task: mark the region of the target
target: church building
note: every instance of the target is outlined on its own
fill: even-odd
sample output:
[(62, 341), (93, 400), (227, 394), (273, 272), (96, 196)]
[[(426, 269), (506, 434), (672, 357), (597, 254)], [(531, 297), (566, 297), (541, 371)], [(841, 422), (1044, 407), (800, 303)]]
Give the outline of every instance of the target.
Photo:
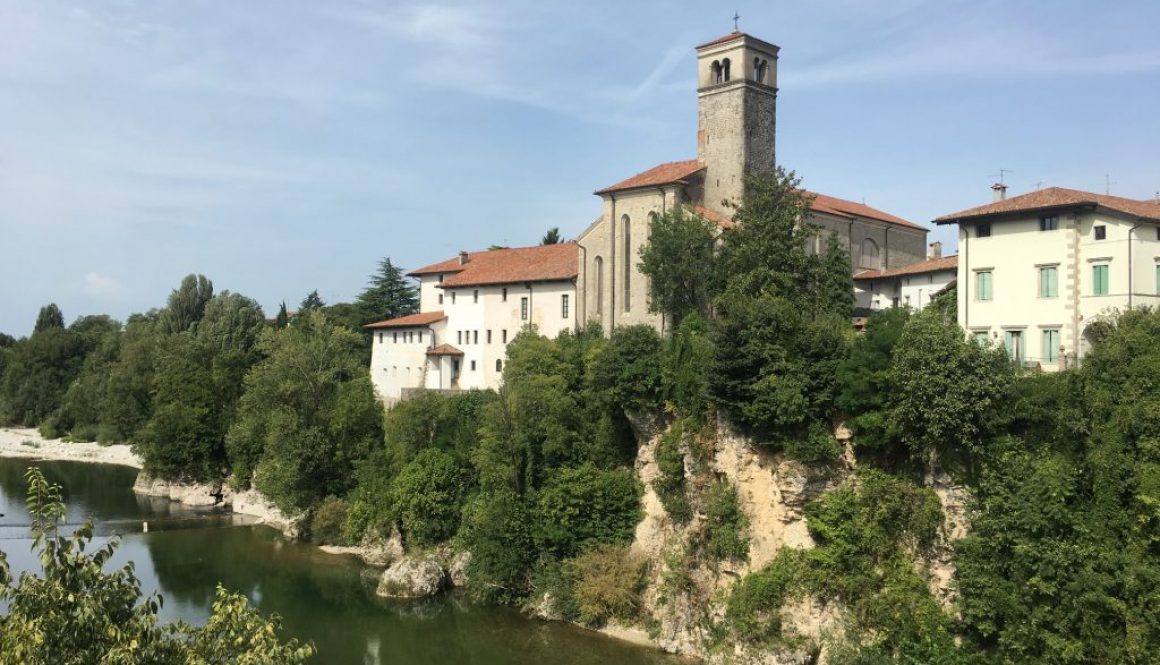
[[(662, 331), (665, 323), (661, 314), (648, 312), (648, 284), (638, 268), (640, 248), (646, 243), (650, 219), (681, 206), (724, 229), (731, 225), (732, 210), (722, 202), (742, 200), (745, 174), (774, 171), (775, 157), (778, 46), (737, 31), (697, 46), (698, 133), (696, 158), (664, 163), (594, 193), (603, 199), (602, 215), (579, 236), (579, 321), (599, 321), (607, 331), (618, 325), (649, 324)], [(926, 228), (864, 204), (814, 193), (815, 197), (808, 222), (838, 236), (849, 250), (853, 271), (896, 269), (926, 259)], [(812, 250), (824, 247), (823, 238), (818, 237)]]

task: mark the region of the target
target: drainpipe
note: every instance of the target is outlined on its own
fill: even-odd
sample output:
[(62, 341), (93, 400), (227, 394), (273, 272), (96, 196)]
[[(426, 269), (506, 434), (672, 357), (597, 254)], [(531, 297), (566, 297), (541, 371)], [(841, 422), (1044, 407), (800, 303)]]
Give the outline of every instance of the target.
[(890, 256), (889, 249), (889, 232), (890, 226), (886, 225), (884, 232), (884, 246), (883, 269), (890, 269), (889, 256)]
[(617, 267), (616, 258), (617, 221), (616, 216), (616, 201), (615, 194), (611, 193), (609, 195), (611, 201), (610, 246), (610, 264), (609, 281), (610, 285), (609, 300), (610, 307), (609, 326), (609, 335), (615, 326), (616, 311), (616, 293), (617, 289), (616, 280)]
[(969, 313), (970, 293), (969, 286), (971, 281), (970, 277), (969, 258), (969, 243), (970, 233), (968, 228), (961, 224), (959, 226), (963, 233), (963, 246), (962, 250), (963, 264), (963, 273), (965, 278), (961, 286), (963, 290), (963, 305), (964, 323), (963, 327), (969, 330)]
[(587, 323), (588, 319), (586, 315), (587, 307), (587, 295), (590, 281), (587, 275), (587, 248), (583, 245), (577, 245), (581, 251), (581, 266), (583, 270), (585, 288), (583, 289), (584, 293), (580, 295), (580, 289), (576, 288), (578, 304), (577, 313), (580, 316), (578, 320)]

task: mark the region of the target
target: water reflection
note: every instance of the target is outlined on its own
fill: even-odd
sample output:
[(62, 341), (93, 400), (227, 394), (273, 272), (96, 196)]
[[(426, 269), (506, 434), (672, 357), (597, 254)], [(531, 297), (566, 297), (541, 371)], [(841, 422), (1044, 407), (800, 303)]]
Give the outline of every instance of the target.
[[(69, 518), (93, 517), (120, 524), (150, 519), (150, 533), (127, 533), (112, 565), (134, 561), (144, 590), (163, 594), (162, 618), (181, 619), (196, 623), (205, 622), (217, 583), (244, 594), (263, 611), (281, 614), (286, 634), (316, 643), (321, 664), (426, 665), (460, 663), (483, 665), (591, 665), (610, 663), (645, 665), (679, 662), (650, 650), (641, 649), (560, 624), (532, 621), (509, 609), (476, 606), (461, 595), (420, 603), (385, 602), (373, 596), (373, 577), (363, 575), (364, 568), (356, 559), (325, 554), (316, 548), (285, 540), (275, 530), (257, 526), (222, 526), (233, 523), (226, 517), (183, 510), (166, 502), (138, 501), (129, 490), (134, 479), (133, 470), (72, 463), (41, 463), (48, 477), (57, 483), (69, 483)], [(23, 505), (25, 460), (0, 460), (0, 531), (8, 524), (9, 535), (0, 534), (0, 548), (8, 553), (15, 570), (38, 568), (30, 553), (26, 529), (14, 525), (28, 524)], [(153, 523), (181, 524), (173, 530), (154, 530)], [(203, 527), (189, 529), (191, 517), (201, 518)]]

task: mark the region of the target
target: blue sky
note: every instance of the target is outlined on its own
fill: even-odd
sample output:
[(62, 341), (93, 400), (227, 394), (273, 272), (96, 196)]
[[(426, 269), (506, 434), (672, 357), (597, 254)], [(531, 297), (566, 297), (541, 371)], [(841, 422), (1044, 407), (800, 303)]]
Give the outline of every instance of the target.
[[(206, 273), (217, 287), (253, 296), (270, 312), (316, 288), (329, 303), (354, 298), (382, 255), (411, 268), (494, 243), (533, 244), (553, 225), (572, 238), (600, 213), (593, 191), (663, 161), (695, 157), (694, 45), (730, 31), (735, 8), (743, 30), (782, 46), (779, 64), (778, 159), (815, 191), (866, 202), (919, 223), (988, 200), (995, 174), (1004, 167), (1013, 195), (1047, 184), (1102, 191), (1109, 173), (1112, 193), (1142, 199), (1160, 190), (1160, 3), (1021, 0), (820, 0), (789, 2), (738, 0), (731, 6), (687, 1), (422, 3), (357, 0), (0, 0), (0, 331), (27, 335), (40, 305), (57, 301), (67, 317), (106, 312), (119, 318), (158, 305), (189, 272)], [(939, 228), (930, 239), (947, 239), (951, 231)]]

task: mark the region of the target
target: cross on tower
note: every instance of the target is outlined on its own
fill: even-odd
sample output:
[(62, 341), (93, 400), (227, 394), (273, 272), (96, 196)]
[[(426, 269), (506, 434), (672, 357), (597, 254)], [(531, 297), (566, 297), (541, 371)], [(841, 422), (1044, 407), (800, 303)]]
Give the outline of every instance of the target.
[(739, 31), (738, 23), (740, 18), (739, 14), (735, 11), (735, 14), (733, 18), (734, 22), (734, 30), (735, 32)]

